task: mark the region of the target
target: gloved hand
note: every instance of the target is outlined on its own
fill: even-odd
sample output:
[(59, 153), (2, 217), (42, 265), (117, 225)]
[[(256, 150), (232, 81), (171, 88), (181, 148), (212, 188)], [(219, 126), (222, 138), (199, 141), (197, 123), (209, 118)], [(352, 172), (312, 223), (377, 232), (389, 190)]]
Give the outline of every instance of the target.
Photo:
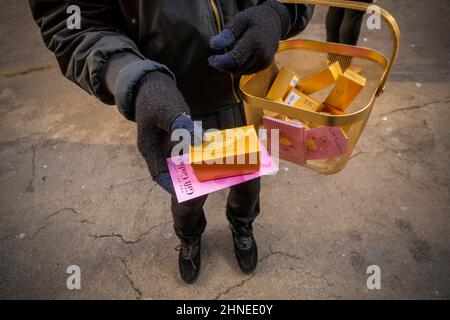
[(189, 116), (185, 115), (180, 115), (171, 123), (170, 130), (170, 134), (174, 131), (179, 129), (183, 129), (188, 131), (190, 135), (190, 143), (193, 145), (200, 145), (204, 140), (204, 135), (205, 131), (202, 127), (198, 122), (192, 120)]
[(231, 26), (227, 27), (219, 34), (210, 39), (210, 47), (215, 50), (232, 50), (220, 55), (214, 55), (209, 58), (209, 64), (213, 67), (222, 71), (234, 73), (239, 75), (255, 73), (269, 66), (272, 61), (280, 40), (289, 33), (290, 25), (290, 14), (287, 7), (275, 0), (267, 0), (263, 4), (246, 9), (234, 17), (234, 22)]
[(145, 75), (139, 82), (135, 105), (136, 111), (135, 117), (137, 125), (137, 142), (139, 150), (146, 161), (151, 174), (154, 180), (164, 189), (171, 194), (175, 195), (171, 179), (167, 168), (166, 159), (170, 154), (169, 146), (171, 133), (177, 129), (184, 129), (188, 131), (191, 138), (191, 143), (200, 143), (203, 141), (204, 131), (195, 124), (190, 117), (186, 115), (189, 109), (182, 95), (176, 86), (175, 82), (168, 74), (158, 71), (154, 71)]

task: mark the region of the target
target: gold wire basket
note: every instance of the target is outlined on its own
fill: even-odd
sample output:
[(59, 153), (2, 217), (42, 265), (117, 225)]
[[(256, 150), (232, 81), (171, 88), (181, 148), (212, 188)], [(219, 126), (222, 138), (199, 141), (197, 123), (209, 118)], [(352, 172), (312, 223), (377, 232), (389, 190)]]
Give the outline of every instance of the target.
[[(309, 40), (294, 39), (280, 42), (279, 48), (272, 65), (263, 71), (250, 75), (241, 78), (240, 86), (243, 96), (247, 122), (254, 125), (257, 130), (261, 127), (263, 115), (283, 114), (290, 118), (299, 120), (306, 128), (319, 126), (338, 127), (344, 128), (348, 138), (349, 147), (347, 154), (323, 160), (310, 160), (306, 162), (306, 167), (322, 174), (334, 174), (343, 169), (347, 163), (366, 125), (376, 99), (384, 91), (386, 81), (394, 63), (399, 47), (400, 30), (395, 20), (389, 12), (380, 8), (381, 16), (390, 28), (393, 44), (391, 56), (389, 60), (379, 52), (368, 48)], [(367, 79), (366, 85), (348, 109), (344, 115), (331, 115), (297, 108), (265, 98), (281, 66), (288, 68), (303, 77), (318, 72), (327, 66), (329, 60), (339, 61), (343, 69), (347, 69), (351, 64), (362, 68), (361, 75)], [(367, 12), (369, 7), (367, 3), (339, 0), (282, 0), (283, 3), (312, 4), (358, 10)], [(318, 101), (324, 101), (332, 88), (311, 95)]]

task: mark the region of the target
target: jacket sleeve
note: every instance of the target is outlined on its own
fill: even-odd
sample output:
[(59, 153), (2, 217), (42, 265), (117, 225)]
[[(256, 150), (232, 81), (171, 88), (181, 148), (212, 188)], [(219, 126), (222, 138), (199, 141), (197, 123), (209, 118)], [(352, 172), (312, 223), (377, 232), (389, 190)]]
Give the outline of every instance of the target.
[[(141, 54), (136, 45), (123, 31), (125, 22), (117, 1), (111, 0), (72, 0), (68, 1), (54, 0), (29, 0), (33, 17), (40, 29), (42, 37), (48, 49), (53, 52), (64, 76), (106, 104), (117, 104), (119, 111), (128, 119), (134, 119), (134, 97), (135, 87), (144, 73), (156, 70), (161, 70), (173, 76), (167, 67), (147, 59)], [(68, 29), (67, 20), (71, 14), (66, 11), (71, 4), (80, 7), (81, 19), (80, 29)]]
[(315, 6), (314, 5), (298, 4), (285, 4), (289, 10), (291, 14), (291, 24), (290, 29), (285, 39), (292, 37), (300, 33), (306, 28), (310, 21), (313, 15)]

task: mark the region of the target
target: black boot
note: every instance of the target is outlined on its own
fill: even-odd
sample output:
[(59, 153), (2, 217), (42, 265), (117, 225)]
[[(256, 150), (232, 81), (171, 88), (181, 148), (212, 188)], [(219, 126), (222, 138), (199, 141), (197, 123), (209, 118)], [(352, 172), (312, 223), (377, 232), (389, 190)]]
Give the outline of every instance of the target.
[(258, 255), (256, 242), (254, 238), (251, 224), (243, 225), (234, 225), (230, 223), (230, 229), (232, 230), (232, 234), (234, 243), (235, 254), (239, 265), (242, 271), (246, 273), (253, 273), (256, 268), (258, 260)]
[(182, 278), (186, 283), (191, 284), (197, 279), (200, 269), (201, 262), (200, 255), (201, 241), (200, 237), (196, 239), (188, 241), (186, 240), (181, 240), (181, 245), (176, 249), (179, 250), (179, 271)]

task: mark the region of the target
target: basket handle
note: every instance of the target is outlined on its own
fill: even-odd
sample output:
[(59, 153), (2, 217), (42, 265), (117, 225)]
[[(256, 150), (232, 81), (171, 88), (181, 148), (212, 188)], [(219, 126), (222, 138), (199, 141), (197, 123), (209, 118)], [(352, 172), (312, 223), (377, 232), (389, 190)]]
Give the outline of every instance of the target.
[[(399, 49), (400, 41), (400, 30), (397, 23), (395, 19), (389, 12), (382, 8), (380, 8), (380, 12), (381, 16), (390, 28), (392, 33), (393, 47), (391, 57), (388, 63), (388, 65), (383, 75), (378, 89), (376, 95), (380, 95), (384, 90), (387, 79), (394, 63)], [(338, 0), (278, 0), (283, 3), (302, 4), (313, 4), (317, 5), (342, 8), (362, 11), (366, 12), (371, 4), (356, 1)]]

